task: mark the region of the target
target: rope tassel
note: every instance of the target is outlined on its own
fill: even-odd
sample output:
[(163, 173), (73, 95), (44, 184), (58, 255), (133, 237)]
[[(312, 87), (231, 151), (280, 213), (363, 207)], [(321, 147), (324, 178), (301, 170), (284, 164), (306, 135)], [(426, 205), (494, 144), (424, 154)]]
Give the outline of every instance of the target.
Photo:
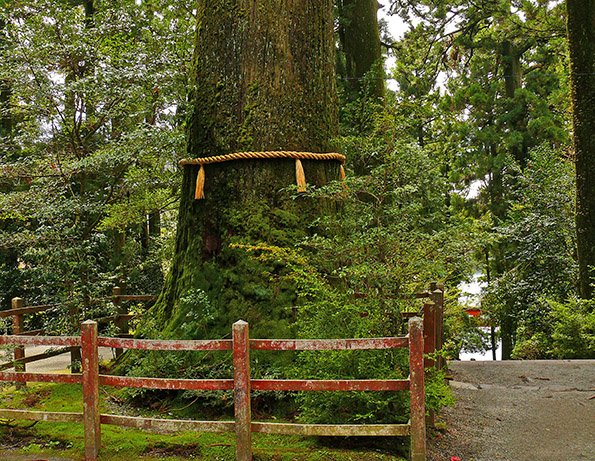
[(180, 166), (189, 165), (200, 165), (200, 169), (197, 176), (195, 194), (195, 199), (205, 199), (204, 193), (205, 177), (204, 165), (235, 160), (256, 159), (289, 158), (294, 158), (296, 161), (296, 181), (298, 188), (298, 192), (306, 192), (306, 187), (305, 174), (300, 159), (315, 160), (322, 160), (326, 161), (333, 160), (341, 162), (341, 178), (345, 179), (345, 173), (342, 165), (345, 161), (345, 156), (337, 153), (321, 153), (286, 151), (267, 151), (265, 152), (239, 152), (223, 155), (190, 159), (184, 159), (179, 162)]
[(195, 195), (195, 199), (204, 199), (204, 191), (205, 175), (204, 166), (201, 164), (197, 177), (196, 184)]
[(300, 160), (296, 158), (296, 181), (298, 188), (298, 192), (306, 192), (306, 186), (305, 175), (302, 164)]

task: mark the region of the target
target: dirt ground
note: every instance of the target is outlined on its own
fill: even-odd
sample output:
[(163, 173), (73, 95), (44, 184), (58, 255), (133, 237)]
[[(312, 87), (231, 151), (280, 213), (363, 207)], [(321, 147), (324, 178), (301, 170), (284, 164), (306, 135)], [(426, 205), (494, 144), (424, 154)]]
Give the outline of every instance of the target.
[(446, 431), (431, 431), (429, 435), (429, 461), (458, 460), (465, 461), (489, 461), (496, 460), (519, 461), (595, 461), (595, 360), (564, 361), (451, 362), (449, 366), (453, 379), (451, 385), (458, 400), (456, 407), (445, 409), (440, 417), (446, 424)]

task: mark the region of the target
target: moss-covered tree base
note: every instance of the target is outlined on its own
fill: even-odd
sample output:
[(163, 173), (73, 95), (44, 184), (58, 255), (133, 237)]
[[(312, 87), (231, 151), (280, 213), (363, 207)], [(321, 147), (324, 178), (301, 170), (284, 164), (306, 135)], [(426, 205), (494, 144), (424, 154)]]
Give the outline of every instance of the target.
[[(185, 166), (188, 170), (183, 184), (176, 252), (164, 289), (148, 318), (154, 326), (162, 325), (165, 336), (191, 339), (223, 336), (231, 332), (231, 324), (239, 319), (249, 321), (253, 334), (268, 336), (286, 336), (291, 333), (291, 326), (294, 316), (293, 307), (296, 297), (292, 283), (282, 278), (285, 267), (284, 260), (274, 264), (260, 262), (244, 248), (235, 245), (254, 245), (262, 243), (283, 247), (295, 247), (310, 231), (309, 226), (319, 213), (333, 213), (331, 203), (318, 201), (297, 194), (295, 187), (295, 168), (293, 159), (234, 161), (206, 166), (205, 199), (194, 200), (194, 190), (199, 166)], [(309, 183), (324, 184), (340, 178), (339, 163), (335, 161), (304, 161), (303, 165)]]

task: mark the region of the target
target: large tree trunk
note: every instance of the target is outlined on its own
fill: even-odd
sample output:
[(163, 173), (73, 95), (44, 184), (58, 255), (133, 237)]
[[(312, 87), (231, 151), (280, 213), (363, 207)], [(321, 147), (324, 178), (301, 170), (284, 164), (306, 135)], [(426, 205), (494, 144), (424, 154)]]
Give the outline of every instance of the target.
[[(190, 96), (192, 110), (187, 127), (188, 157), (207, 157), (241, 151), (270, 151), (279, 150), (329, 152), (337, 130), (332, 2), (328, 0), (295, 1), (291, 0), (200, 0), (198, 6), (194, 74)], [(325, 206), (303, 197), (293, 199), (288, 187), (295, 183), (295, 161), (291, 159), (242, 160), (206, 165), (205, 200), (195, 200), (194, 195), (198, 166), (185, 166), (174, 260), (163, 291), (152, 312), (157, 325), (163, 326), (166, 334), (185, 337), (217, 336), (229, 331), (231, 323), (241, 318), (251, 323), (251, 329), (268, 334), (287, 334), (295, 295), (289, 283), (274, 279), (284, 264), (268, 265), (254, 260), (243, 250), (229, 245), (234, 243), (291, 246), (304, 237), (310, 220), (318, 213), (328, 212)], [(321, 185), (341, 177), (338, 161), (302, 161), (308, 183)]]
[[(377, 17), (378, 7), (378, 0), (341, 0), (340, 5), (340, 29), (339, 34), (345, 57), (345, 72), (347, 77), (352, 79), (353, 87), (359, 91), (363, 88), (369, 94), (378, 98), (384, 98), (383, 63), (381, 59), (381, 47)], [(376, 70), (376, 75), (371, 75), (372, 79), (365, 81), (361, 80), (367, 73)]]
[(577, 192), (576, 215), (577, 239), (579, 271), (579, 288), (581, 296), (586, 299), (592, 299), (594, 291), (592, 287), (595, 263), (595, 94), (595, 14), (595, 0), (567, 0), (567, 27), (571, 68), (571, 93), (573, 112), (573, 126)]

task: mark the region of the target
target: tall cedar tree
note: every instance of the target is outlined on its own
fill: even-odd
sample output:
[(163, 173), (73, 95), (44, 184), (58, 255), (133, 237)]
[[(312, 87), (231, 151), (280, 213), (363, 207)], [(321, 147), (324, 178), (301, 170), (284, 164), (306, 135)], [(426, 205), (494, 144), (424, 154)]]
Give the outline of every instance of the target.
[[(313, 0), (306, 2), (287, 0), (202, 0), (198, 2), (195, 52), (190, 97), (192, 107), (187, 126), (187, 156), (192, 158), (213, 156), (243, 151), (296, 151), (329, 152), (338, 128), (334, 65), (333, 5), (331, 0)], [(232, 244), (263, 243), (290, 247), (306, 235), (307, 224), (318, 214), (330, 211), (330, 205), (321, 205), (303, 197), (294, 198), (290, 186), (295, 183), (295, 160), (289, 159), (232, 161), (206, 165), (205, 198), (199, 201), (193, 197), (199, 166), (184, 166), (175, 255), (161, 295), (153, 310), (156, 325), (164, 328), (165, 334), (198, 337), (225, 334), (234, 320), (242, 318), (265, 334), (287, 334), (292, 316), (293, 291), (278, 273), (283, 266), (271, 267), (258, 263)], [(340, 178), (339, 163), (335, 161), (302, 161), (308, 183), (321, 185)], [(192, 318), (199, 328), (188, 328)]]
[(361, 90), (363, 86), (361, 82), (368, 72), (375, 70), (365, 88), (369, 95), (379, 98), (384, 98), (384, 82), (381, 78), (382, 63), (381, 58), (381, 45), (377, 18), (378, 4), (377, 0), (339, 0), (337, 3), (339, 7), (339, 36), (345, 58), (345, 76), (350, 79), (351, 85), (357, 91)]
[(595, 264), (595, 119), (595, 0), (567, 0), (567, 27), (569, 50), (571, 65), (571, 94), (573, 113), (573, 125), (577, 196), (576, 211), (577, 242), (579, 269), (579, 289), (582, 298), (591, 299), (594, 292), (592, 284)]

